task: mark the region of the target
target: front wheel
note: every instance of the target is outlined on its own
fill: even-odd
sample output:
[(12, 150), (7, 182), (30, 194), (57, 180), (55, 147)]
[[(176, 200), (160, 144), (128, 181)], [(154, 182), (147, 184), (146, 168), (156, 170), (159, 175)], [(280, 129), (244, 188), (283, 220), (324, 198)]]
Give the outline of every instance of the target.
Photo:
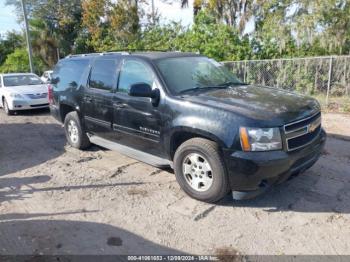
[(3, 104), (4, 110), (7, 115), (13, 115), (14, 111), (9, 109), (8, 103), (7, 102), (5, 98), (3, 100)]
[(225, 196), (228, 192), (228, 181), (226, 169), (220, 153), (219, 147), (215, 142), (201, 138), (193, 138), (183, 143), (177, 150), (174, 157), (174, 168), (177, 181), (183, 190), (190, 196), (196, 199), (207, 202), (216, 202)]
[(79, 117), (77, 113), (78, 112), (71, 112), (66, 115), (64, 122), (64, 127), (67, 140), (70, 145), (76, 148), (80, 149), (84, 149), (90, 147), (90, 143), (89, 139), (86, 134), (81, 125)]

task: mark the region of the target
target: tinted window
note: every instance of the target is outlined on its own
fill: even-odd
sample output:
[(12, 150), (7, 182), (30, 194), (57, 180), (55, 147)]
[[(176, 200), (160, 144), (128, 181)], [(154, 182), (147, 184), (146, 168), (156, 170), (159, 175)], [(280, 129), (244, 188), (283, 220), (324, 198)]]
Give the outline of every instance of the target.
[(54, 71), (52, 74), (52, 84), (59, 90), (64, 90), (68, 88), (77, 88), (80, 83), (82, 75), (87, 67), (89, 63), (89, 59), (66, 59), (68, 60), (63, 60), (59, 62), (56, 66)]
[(150, 85), (152, 88), (154, 80), (154, 75), (152, 70), (145, 64), (139, 61), (131, 60), (126, 60), (122, 67), (119, 80), (118, 91), (123, 92), (128, 92), (130, 89), (131, 85), (135, 84), (136, 83), (146, 83)]
[(116, 87), (117, 79), (117, 61), (114, 59), (100, 59), (95, 61), (93, 68), (91, 72), (89, 86), (92, 88), (94, 88), (106, 90), (110, 90)]

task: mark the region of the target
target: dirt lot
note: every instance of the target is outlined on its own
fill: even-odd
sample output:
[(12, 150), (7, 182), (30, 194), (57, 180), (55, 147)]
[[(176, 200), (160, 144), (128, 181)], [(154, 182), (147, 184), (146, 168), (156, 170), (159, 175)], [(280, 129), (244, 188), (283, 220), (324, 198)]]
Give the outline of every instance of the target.
[(259, 199), (234, 203), (229, 196), (216, 205), (205, 204), (191, 199), (181, 191), (172, 173), (152, 167), (121, 155), (95, 146), (88, 151), (82, 152), (67, 146), (62, 127), (50, 117), (47, 110), (8, 117), (1, 110), (0, 115), (0, 254), (177, 254), (181, 252), (196, 254), (214, 254), (239, 252), (243, 254), (350, 254), (350, 116), (330, 114), (324, 116), (325, 127), (332, 136), (328, 139), (326, 149), (318, 163), (303, 175), (277, 187)]

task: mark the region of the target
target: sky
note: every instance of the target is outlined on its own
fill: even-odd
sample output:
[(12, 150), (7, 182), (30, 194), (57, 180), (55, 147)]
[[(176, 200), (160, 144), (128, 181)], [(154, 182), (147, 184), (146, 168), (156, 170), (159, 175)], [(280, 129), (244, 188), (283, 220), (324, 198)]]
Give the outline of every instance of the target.
[[(163, 3), (161, 0), (154, 0), (155, 4), (156, 9), (157, 8), (163, 19), (161, 20), (162, 22), (171, 21), (177, 21), (177, 22), (181, 21), (183, 25), (188, 25), (192, 24), (193, 18), (193, 1), (191, 0), (189, 6), (186, 8), (182, 9), (180, 5), (179, 1), (173, 1), (171, 2), (176, 2), (171, 5)], [(151, 0), (148, 1), (151, 2)]]
[[(161, 22), (165, 23), (168, 21), (177, 21), (177, 22), (181, 21), (183, 25), (190, 25), (193, 19), (192, 6), (192, 1), (188, 8), (181, 9), (179, 1), (171, 5), (163, 3), (161, 0), (155, 0), (155, 6), (158, 10), (162, 17)], [(0, 34), (3, 35), (6, 31), (17, 30), (21, 30), (22, 26), (17, 23), (15, 14), (13, 6), (6, 6), (5, 4), (6, 0), (0, 0)], [(151, 2), (151, 0), (148, 1)]]
[(3, 35), (6, 31), (10, 30), (21, 30), (21, 25), (18, 24), (16, 20), (16, 16), (14, 12), (14, 8), (11, 6), (5, 6), (5, 1), (7, 0), (0, 0), (0, 34)]

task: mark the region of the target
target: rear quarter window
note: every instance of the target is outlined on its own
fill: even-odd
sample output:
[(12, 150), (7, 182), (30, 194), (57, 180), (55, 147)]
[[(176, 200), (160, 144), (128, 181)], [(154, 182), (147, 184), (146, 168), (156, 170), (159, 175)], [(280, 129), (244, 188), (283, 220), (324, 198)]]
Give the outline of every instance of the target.
[(59, 61), (54, 70), (52, 74), (52, 80), (51, 82), (54, 86), (57, 91), (64, 90), (70, 88), (76, 88), (80, 85), (84, 71), (88, 67), (89, 63), (89, 59), (73, 59), (69, 60), (63, 60)]

